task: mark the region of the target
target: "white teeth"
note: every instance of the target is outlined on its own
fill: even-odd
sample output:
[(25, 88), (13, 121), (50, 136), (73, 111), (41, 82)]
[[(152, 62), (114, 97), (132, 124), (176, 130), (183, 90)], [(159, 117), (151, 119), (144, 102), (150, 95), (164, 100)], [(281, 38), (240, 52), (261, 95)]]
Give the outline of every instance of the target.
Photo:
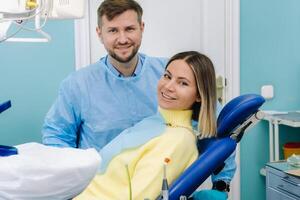
[(176, 99), (162, 92), (163, 93), (161, 93), (163, 97), (169, 100), (176, 100)]
[(126, 49), (130, 47), (131, 46), (125, 46), (121, 47), (118, 47), (118, 49)]
[(131, 47), (133, 45), (128, 45), (126, 46), (118, 46), (115, 48), (120, 49), (126, 49)]

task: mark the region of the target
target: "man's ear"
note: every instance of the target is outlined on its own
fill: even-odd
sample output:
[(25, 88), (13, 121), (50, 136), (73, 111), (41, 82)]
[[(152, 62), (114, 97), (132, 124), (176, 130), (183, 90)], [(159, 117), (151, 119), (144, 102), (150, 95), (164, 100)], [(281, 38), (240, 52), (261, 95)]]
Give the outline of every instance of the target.
[(141, 22), (141, 31), (144, 32), (145, 23), (143, 22)]
[(102, 34), (102, 31), (100, 27), (98, 25), (96, 28), (96, 32), (98, 37), (103, 44)]

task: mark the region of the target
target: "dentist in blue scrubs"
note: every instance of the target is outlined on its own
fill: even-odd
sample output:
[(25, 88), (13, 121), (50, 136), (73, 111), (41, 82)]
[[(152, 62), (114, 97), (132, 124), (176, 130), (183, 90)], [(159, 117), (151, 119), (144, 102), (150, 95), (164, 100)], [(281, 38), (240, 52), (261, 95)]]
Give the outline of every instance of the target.
[[(98, 36), (108, 53), (97, 62), (70, 74), (60, 85), (58, 96), (46, 116), (42, 130), (44, 144), (59, 147), (70, 147), (86, 149), (93, 148), (99, 150), (119, 134), (125, 129), (132, 126), (143, 119), (157, 112), (157, 98), (156, 89), (158, 81), (163, 74), (167, 59), (165, 58), (152, 57), (138, 52), (141, 44), (144, 27), (144, 23), (142, 19), (143, 10), (137, 2), (133, 0), (104, 0), (98, 9), (98, 26), (96, 29)], [(229, 190), (229, 184), (236, 170), (235, 155), (234, 154), (226, 160), (224, 168), (218, 174), (212, 175), (213, 189), (196, 192), (194, 195), (195, 199), (199, 198), (206, 199), (226, 199), (226, 194)]]

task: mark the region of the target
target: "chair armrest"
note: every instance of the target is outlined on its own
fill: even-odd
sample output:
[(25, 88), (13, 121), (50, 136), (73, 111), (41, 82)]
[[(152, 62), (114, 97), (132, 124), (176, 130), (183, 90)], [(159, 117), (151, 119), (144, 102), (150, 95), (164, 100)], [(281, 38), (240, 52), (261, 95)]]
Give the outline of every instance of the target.
[(236, 142), (232, 139), (227, 137), (220, 139), (216, 139), (212, 143), (200, 157), (186, 170), (183, 173), (178, 179), (171, 184), (169, 192), (169, 199), (172, 200), (179, 199), (181, 195), (190, 196), (213, 172), (219, 165), (219, 164), (224, 162), (231, 153), (235, 150), (236, 146)]

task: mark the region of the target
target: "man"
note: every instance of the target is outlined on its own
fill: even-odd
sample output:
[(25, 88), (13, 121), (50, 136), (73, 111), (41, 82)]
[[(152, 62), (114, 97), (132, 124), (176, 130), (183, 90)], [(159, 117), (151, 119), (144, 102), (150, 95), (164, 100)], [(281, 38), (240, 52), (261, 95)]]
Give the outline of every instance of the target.
[[(96, 31), (108, 54), (97, 62), (70, 75), (61, 84), (58, 97), (46, 116), (42, 132), (43, 134), (43, 144), (62, 147), (89, 148), (96, 148), (98, 151), (110, 141), (125, 129), (132, 126), (144, 118), (154, 114), (157, 110), (156, 87), (159, 79), (163, 73), (167, 59), (151, 57), (138, 52), (141, 42), (144, 29), (144, 22), (142, 22), (142, 15), (143, 11), (139, 4), (133, 0), (105, 0), (100, 6), (98, 10), (98, 25)], [(226, 166), (222, 172), (212, 178), (215, 189), (219, 189), (225, 192), (228, 191), (228, 184), (232, 178), (235, 171), (234, 155), (226, 161)], [(207, 194), (214, 193), (216, 190), (210, 190), (199, 194)]]

